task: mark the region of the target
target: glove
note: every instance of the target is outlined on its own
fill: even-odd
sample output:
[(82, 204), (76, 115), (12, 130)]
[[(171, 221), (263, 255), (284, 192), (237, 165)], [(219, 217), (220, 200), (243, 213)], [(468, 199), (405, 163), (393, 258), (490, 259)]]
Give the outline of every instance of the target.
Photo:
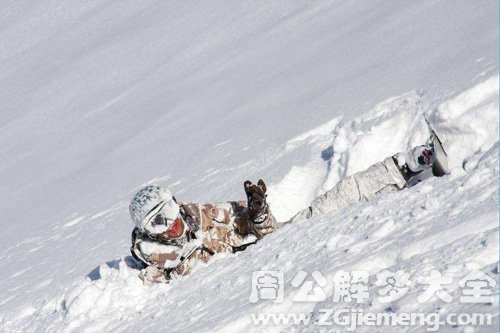
[(140, 272), (139, 277), (141, 279), (142, 279), (144, 284), (147, 285), (152, 285), (158, 283), (166, 283), (169, 281), (165, 275), (165, 273), (156, 267), (154, 266), (148, 266)]
[(267, 195), (266, 193), (267, 189), (265, 184), (263, 180), (259, 178), (257, 185), (253, 184), (248, 180), (244, 182), (244, 188), (247, 196), (248, 206), (249, 213), (251, 218), (257, 223), (263, 222), (267, 216), (268, 206), (266, 200)]

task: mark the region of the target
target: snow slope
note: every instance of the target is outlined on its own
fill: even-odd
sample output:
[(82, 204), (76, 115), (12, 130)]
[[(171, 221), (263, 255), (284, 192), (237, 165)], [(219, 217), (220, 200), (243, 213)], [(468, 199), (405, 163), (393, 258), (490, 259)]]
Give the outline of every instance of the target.
[[(489, 332), (498, 326), (498, 302), (465, 307), (458, 302), (459, 294), (458, 280), (471, 271), (482, 270), (498, 281), (498, 242), (498, 75), (481, 84), (434, 109), (427, 109), (419, 96), (411, 93), (383, 102), (369, 113), (354, 120), (333, 122), (329, 131), (323, 126), (289, 142), (285, 149), (273, 155), (273, 161), (261, 162), (270, 166), (283, 163), (291, 151), (306, 147), (321, 157), (322, 147), (333, 141), (331, 162), (356, 157), (366, 149), (379, 150), (386, 146), (387, 134), (384, 130), (398, 124), (404, 129), (390, 138), (398, 142), (394, 148), (423, 143), (428, 134), (422, 114), (425, 110), (437, 118), (446, 115), (453, 124), (455, 136), (449, 133), (444, 145), (451, 150), (463, 145), (462, 138), (473, 119), (476, 123), (476, 135), (485, 139), (470, 149), (462, 149), (468, 168), (455, 167), (449, 176), (431, 179), (410, 189), (381, 196), (374, 201), (351, 206), (310, 221), (299, 221), (281, 228), (257, 245), (238, 255), (222, 255), (207, 265), (201, 265), (192, 275), (175, 280), (172, 285), (144, 286), (138, 276), (139, 272), (130, 256), (102, 264), (86, 277), (39, 308), (27, 307), (20, 315), (4, 323), (6, 330), (16, 326), (36, 331), (158, 331), (165, 327), (177, 331), (250, 332), (287, 331), (297, 326), (255, 325), (249, 314), (263, 312), (305, 312), (331, 307), (333, 292), (331, 283), (324, 288), (328, 297), (326, 301), (317, 303), (294, 303), (292, 299), (297, 291), (292, 288), (286, 290), (284, 304), (273, 304), (265, 301), (255, 304), (249, 302), (252, 272), (259, 270), (279, 270), (284, 272), (287, 284), (301, 270), (308, 272), (319, 270), (329, 282), (338, 270), (364, 270), (374, 275), (386, 269), (407, 271), (413, 279), (435, 269), (455, 279), (453, 285), (446, 287), (456, 299), (448, 305), (435, 297), (431, 302), (420, 304), (415, 300), (424, 287), (415, 283), (410, 293), (400, 300), (387, 304), (378, 303), (373, 295), (365, 311), (411, 311), (447, 313), (455, 311), (486, 312), (495, 314), (494, 325), (477, 330)], [(292, 184), (299, 190), (316, 193), (319, 187), (307, 189), (301, 182), (301, 172), (291, 170), (281, 181), (271, 186), (272, 208), (286, 206), (294, 198), (280, 197), (280, 190)], [(302, 167), (309, 174), (324, 174), (323, 183), (349, 173), (349, 163), (344, 164), (343, 173), (337, 167), (325, 171), (317, 161), (312, 160)], [(312, 330), (314, 326), (298, 326), (300, 332)], [(351, 140), (348, 145), (343, 144), (348, 136)], [(452, 107), (463, 112), (449, 112)], [(334, 133), (346, 133), (345, 138)], [(388, 328), (380, 328), (379, 332), (386, 332)], [(277, 215), (284, 216), (278, 208)]]
[[(467, 253), (487, 272), (497, 259), (495, 228), (498, 211), (498, 170), (495, 144), (498, 128), (497, 77), (490, 78), (498, 71), (498, 4), (494, 1), (348, 1), (220, 2), (215, 5), (200, 1), (178, 3), (160, 2), (89, 1), (84, 4), (64, 1), (22, 1), (0, 3), (0, 113), (1, 227), (0, 328), (7, 331), (127, 330), (170, 327), (172, 331), (228, 330), (244, 331), (252, 308), (248, 302), (251, 272), (262, 267), (283, 267), (288, 279), (300, 268), (308, 270), (323, 266), (325, 276), (342, 267), (349, 268), (367, 258), (377, 267), (397, 267), (418, 272), (421, 251), (425, 251), (428, 264), (441, 268), (464, 264)], [(270, 200), (277, 217), (285, 219), (344, 176), (363, 169), (386, 156), (423, 140), (422, 112), (434, 120), (449, 143), (464, 135), (465, 150), (451, 144), (454, 171), (450, 177), (432, 180), (412, 190), (381, 197), (374, 202), (357, 205), (317, 220), (286, 227), (243, 254), (223, 258), (200, 270), (171, 290), (168, 286), (152, 288), (138, 285), (135, 271), (118, 262), (128, 254), (130, 223), (126, 206), (131, 196), (142, 184), (156, 182), (169, 186), (181, 200), (214, 201), (243, 197), (242, 180), (263, 177), (270, 185)], [(450, 242), (434, 249), (432, 234), (452, 235)], [(351, 245), (337, 245), (340, 233), (353, 240)], [(183, 312), (196, 311), (189, 321), (177, 319)], [(356, 247), (346, 255), (342, 246)]]

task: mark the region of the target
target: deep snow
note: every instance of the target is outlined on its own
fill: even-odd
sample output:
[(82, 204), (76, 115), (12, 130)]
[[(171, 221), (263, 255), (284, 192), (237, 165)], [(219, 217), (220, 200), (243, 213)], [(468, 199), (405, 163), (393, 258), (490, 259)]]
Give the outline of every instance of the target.
[[(493, 326), (480, 327), (477, 331), (489, 332), (498, 326), (498, 304), (460, 305), (458, 281), (470, 272), (480, 270), (497, 280), (498, 240), (498, 75), (434, 109), (428, 107), (416, 93), (410, 93), (381, 103), (370, 112), (354, 120), (330, 122), (330, 128), (323, 126), (292, 140), (279, 152), (272, 152), (270, 160), (260, 162), (270, 167), (284, 164), (289, 155), (306, 148), (317, 159), (324, 160), (330, 143), (332, 154), (327, 162), (319, 163), (313, 159), (303, 166), (296, 166), (279, 182), (270, 187), (272, 209), (281, 220), (287, 216), (285, 208), (291, 203), (296, 208), (301, 206), (301, 196), (281, 195), (285, 188), (288, 193), (307, 192), (309, 196), (321, 192), (320, 187), (307, 187), (302, 182), (304, 173), (315, 182), (324, 184), (350, 173), (349, 163), (342, 164), (343, 156), (347, 160), (358, 155), (370, 145), (371, 150), (392, 149), (424, 143), (429, 133), (422, 116), (425, 112), (429, 118), (442, 119), (445, 113), (453, 124), (453, 132), (439, 122), (436, 127), (448, 139), (443, 143), (451, 151), (461, 145), (466, 167), (455, 166), (447, 177), (430, 179), (410, 189), (381, 196), (371, 202), (357, 204), (309, 221), (299, 221), (281, 228), (260, 243), (237, 255), (220, 255), (207, 265), (200, 265), (192, 275), (175, 280), (171, 285), (144, 286), (130, 256), (102, 264), (88, 275), (38, 308), (28, 306), (19, 314), (4, 323), (6, 329), (18, 327), (35, 331), (71, 331), (75, 329), (87, 332), (114, 331), (158, 331), (165, 327), (178, 331), (249, 332), (290, 330), (313, 330), (314, 326), (262, 326), (253, 324), (250, 314), (264, 312), (302, 312), (342, 305), (332, 303), (333, 289), (330, 282), (324, 289), (328, 300), (317, 303), (294, 303), (292, 299), (297, 291), (292, 288), (286, 290), (283, 305), (262, 301), (256, 304), (249, 302), (252, 272), (260, 270), (279, 270), (284, 272), (287, 284), (301, 269), (307, 272), (320, 271), (329, 282), (338, 270), (365, 270), (373, 276), (386, 269), (393, 271), (402, 269), (410, 274), (414, 281), (410, 294), (397, 301), (382, 305), (373, 294), (364, 311), (383, 312), (390, 307), (392, 312), (485, 312), (495, 314)], [(446, 288), (456, 299), (449, 304), (434, 298), (429, 302), (420, 304), (416, 300), (424, 288), (414, 280), (433, 269), (454, 278), (454, 283)], [(476, 126), (476, 135), (484, 140), (466, 150), (464, 134), (473, 121)], [(397, 123), (403, 130), (391, 133), (395, 148), (388, 148), (386, 129), (392, 128)], [(330, 168), (329, 162), (342, 167)], [(379, 332), (387, 332), (388, 328), (380, 327)], [(335, 133), (346, 133), (344, 137)]]
[[(220, 2), (216, 4), (196, 1), (186, 3), (102, 1), (79, 2), (20, 2), (0, 4), (0, 108), (1, 227), (0, 328), (7, 331), (140, 330), (168, 328), (172, 331), (227, 331), (270, 330), (249, 324), (250, 312), (310, 309), (316, 305), (291, 304), (291, 289), (283, 305), (249, 304), (252, 270), (282, 268), (288, 283), (298, 270), (320, 270), (329, 280), (338, 269), (366, 268), (372, 275), (384, 268), (406, 269), (414, 276), (431, 267), (452, 274), (478, 268), (498, 279), (494, 266), (498, 259), (498, 80), (498, 7), (497, 1), (418, 1)], [(344, 177), (425, 139), (423, 113), (433, 121), (446, 142), (453, 168), (451, 175), (333, 213), (318, 219), (285, 227), (246, 252), (221, 258), (170, 286), (144, 287), (138, 283), (137, 272), (120, 262), (128, 253), (131, 224), (127, 211), (128, 200), (142, 184), (156, 182), (169, 186), (181, 200), (214, 201), (243, 198), (242, 181), (262, 177), (269, 183), (272, 209), (282, 221)], [(475, 310), (455, 302), (447, 307), (435, 300), (423, 309)], [(415, 291), (393, 306), (395, 310), (416, 308)], [(499, 316), (497, 302), (487, 309)], [(381, 308), (374, 302), (369, 309)]]

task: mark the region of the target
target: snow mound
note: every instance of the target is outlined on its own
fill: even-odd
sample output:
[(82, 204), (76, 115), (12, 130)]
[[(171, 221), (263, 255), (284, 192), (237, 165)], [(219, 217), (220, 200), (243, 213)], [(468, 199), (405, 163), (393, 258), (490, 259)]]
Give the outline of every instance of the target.
[[(29, 319), (34, 321), (29, 323), (30, 331), (44, 331), (49, 332), (78, 330), (80, 326), (86, 325), (85, 332), (100, 332), (105, 328), (109, 321), (132, 320), (127, 314), (134, 313), (140, 314), (149, 304), (154, 303), (155, 298), (167, 297), (167, 291), (171, 289), (170, 285), (145, 286), (139, 276), (140, 271), (134, 259), (130, 256), (102, 264), (91, 272), (85, 279), (55, 298), (48, 302), (40, 309), (32, 311), (29, 315), (22, 313), (11, 320), (14, 322)], [(49, 317), (53, 320), (39, 320), (44, 317)], [(11, 328), (10, 324), (6, 322), (5, 329)], [(87, 323), (92, 321), (92, 325), (88, 327)]]
[(456, 97), (434, 107), (423, 92), (412, 91), (397, 97), (391, 98), (379, 104), (372, 110), (362, 116), (353, 118), (339, 117), (288, 142), (286, 146), (287, 150), (303, 153), (307, 150), (310, 159), (302, 165), (294, 165), (280, 182), (269, 186), (269, 195), (274, 213), (281, 222), (291, 217), (299, 210), (305, 207), (318, 195), (323, 193), (332, 187), (340, 180), (352, 174), (363, 170), (389, 156), (427, 142), (430, 134), (425, 118), (429, 120), (441, 139), (449, 157), (449, 168), (461, 168), (481, 152), (488, 150), (498, 139), (498, 127), (499, 119), (498, 108), (499, 76), (494, 76)]
[(499, 106), (498, 98), (499, 88), (499, 76), (494, 76), (471, 89), (448, 101), (443, 103), (437, 108), (429, 113), (428, 118), (443, 141), (444, 146), (449, 156), (449, 168), (460, 167), (469, 158), (478, 152), (483, 152), (489, 149), (493, 143), (498, 140)]
[(308, 148), (310, 159), (303, 165), (294, 165), (278, 184), (272, 184), (269, 188), (269, 196), (273, 211), (279, 221), (284, 221), (293, 216), (298, 210), (307, 206), (316, 196), (325, 192), (343, 178), (364, 169), (388, 156), (425, 142), (430, 135), (423, 115), (429, 107), (423, 95), (412, 91), (397, 97), (391, 98), (379, 104), (372, 110), (362, 116), (353, 118), (339, 117), (288, 142), (286, 146), (287, 151), (302, 155)]

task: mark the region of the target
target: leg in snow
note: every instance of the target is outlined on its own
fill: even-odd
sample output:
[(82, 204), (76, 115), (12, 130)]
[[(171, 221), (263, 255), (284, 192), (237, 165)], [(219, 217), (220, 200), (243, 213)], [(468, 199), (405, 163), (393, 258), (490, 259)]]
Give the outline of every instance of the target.
[(300, 211), (290, 220), (287, 223), (297, 220), (311, 218), (352, 204), (358, 202), (371, 200), (376, 195), (380, 193), (400, 190), (404, 188), (409, 178), (422, 171), (431, 167), (434, 160), (432, 148), (427, 146), (420, 146), (411, 149), (407, 154), (401, 153), (397, 154), (371, 166), (366, 170), (352, 175), (340, 181), (331, 189), (322, 195), (313, 200), (310, 206)]

